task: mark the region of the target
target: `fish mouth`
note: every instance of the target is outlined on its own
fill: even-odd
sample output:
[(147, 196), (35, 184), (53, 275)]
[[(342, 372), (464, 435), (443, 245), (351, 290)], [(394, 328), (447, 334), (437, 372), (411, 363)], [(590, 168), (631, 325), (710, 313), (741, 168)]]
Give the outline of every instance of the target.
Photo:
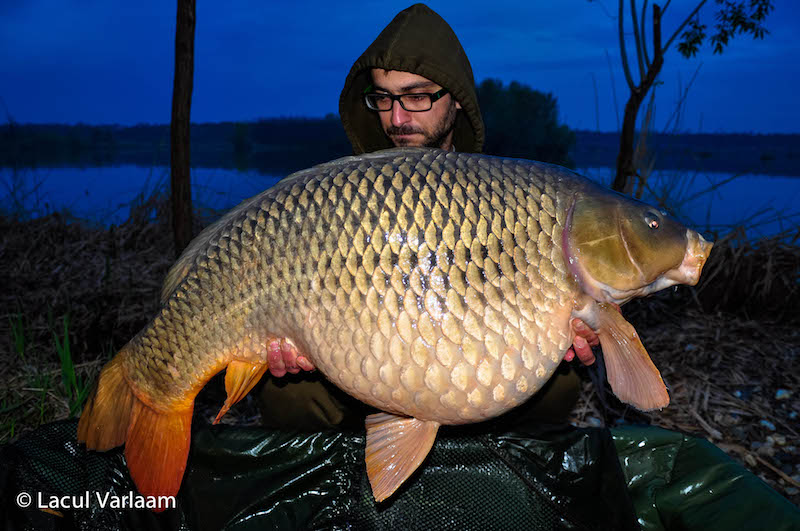
[(687, 249), (682, 262), (678, 267), (665, 273), (663, 277), (672, 281), (673, 285), (678, 283), (692, 286), (696, 285), (699, 280), (702, 269), (707, 261), (714, 243), (706, 240), (701, 235), (691, 229), (687, 229)]

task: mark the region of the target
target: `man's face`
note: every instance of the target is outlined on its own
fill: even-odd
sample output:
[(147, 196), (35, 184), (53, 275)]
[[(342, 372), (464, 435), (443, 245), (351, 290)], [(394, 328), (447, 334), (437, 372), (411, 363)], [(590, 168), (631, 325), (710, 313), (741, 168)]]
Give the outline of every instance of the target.
[[(382, 127), (395, 146), (434, 147), (449, 150), (452, 146), (453, 133), (457, 112), (461, 107), (449, 93), (434, 102), (431, 110), (420, 112), (410, 112), (403, 109), (399, 101), (395, 101), (391, 110), (377, 113), (381, 122)], [(380, 92), (396, 95), (415, 93), (434, 93), (443, 88), (424, 77), (412, 73), (392, 70), (372, 69), (372, 78), (375, 92)]]

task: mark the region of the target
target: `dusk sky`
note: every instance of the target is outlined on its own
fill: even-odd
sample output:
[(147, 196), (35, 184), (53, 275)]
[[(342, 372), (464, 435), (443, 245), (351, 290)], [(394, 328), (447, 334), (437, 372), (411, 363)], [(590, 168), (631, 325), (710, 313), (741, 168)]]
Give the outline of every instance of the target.
[[(170, 119), (176, 6), (174, 1), (142, 0), (135, 2), (29, 0), (0, 2), (0, 111), (5, 122), (5, 106), (14, 120), (24, 123), (168, 123)], [(194, 90), (192, 116), (194, 122), (239, 121), (282, 116), (320, 116), (338, 112), (338, 95), (351, 65), (395, 14), (413, 2), (339, 2), (301, 1), (294, 3), (258, 1), (201, 2), (197, 6)], [(454, 29), (469, 56), (478, 82), (491, 76), (507, 83), (516, 80), (558, 97), (561, 119), (572, 128), (597, 129), (593, 75), (597, 85), (600, 130), (618, 130), (607, 52), (610, 58), (620, 114), (629, 93), (621, 71), (613, 0), (466, 1), (429, 3)], [(713, 55), (707, 43), (696, 59), (685, 60), (674, 45), (668, 52), (657, 96), (656, 130), (660, 130), (673, 112), (680, 90), (701, 66), (680, 121), (680, 131), (711, 132), (800, 133), (800, 103), (796, 93), (800, 76), (800, 4), (795, 0), (774, 0), (775, 9), (765, 23), (771, 34), (759, 42), (748, 36), (737, 36), (722, 55)], [(673, 0), (664, 21), (665, 41), (697, 1)], [(702, 12), (704, 22), (713, 27), (714, 0)]]

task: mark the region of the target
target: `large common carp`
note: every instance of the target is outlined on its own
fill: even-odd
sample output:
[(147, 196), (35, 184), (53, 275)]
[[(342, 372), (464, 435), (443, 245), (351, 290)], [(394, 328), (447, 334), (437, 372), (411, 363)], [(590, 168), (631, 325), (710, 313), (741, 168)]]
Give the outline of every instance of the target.
[(565, 169), (544, 163), (416, 148), (391, 150), (338, 160), (290, 175), (272, 188), (240, 204), (194, 239), (168, 274), (160, 313), (107, 364), (82, 414), (77, 435), (91, 449), (104, 450), (124, 444), (130, 474), (143, 495), (172, 495), (178, 491), (186, 465), (194, 397), (212, 376), (227, 368), (225, 380), (228, 397), (219, 416), (251, 389), (267, 369), (268, 350), (278, 342), (289, 342), (332, 382), (356, 398), (387, 412), (367, 417), (367, 470), (376, 500), (386, 499), (419, 465), (432, 447), (439, 426), (477, 422), (494, 417), (527, 400), (548, 380), (574, 340), (569, 319), (579, 317), (599, 333), (613, 392), (622, 400), (644, 410), (663, 408), (670, 399), (659, 374), (633, 329), (612, 306), (678, 283), (695, 284), (712, 245), (655, 208), (609, 191)]

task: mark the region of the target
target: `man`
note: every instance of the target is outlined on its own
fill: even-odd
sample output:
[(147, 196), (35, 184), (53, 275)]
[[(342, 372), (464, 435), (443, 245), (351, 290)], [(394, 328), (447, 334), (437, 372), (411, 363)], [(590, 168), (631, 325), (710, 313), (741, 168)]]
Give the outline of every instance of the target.
[[(478, 104), (471, 64), (451, 27), (441, 17), (426, 6), (417, 4), (399, 13), (353, 65), (346, 79), (340, 98), (339, 109), (343, 126), (356, 154), (399, 146), (426, 146), (470, 152), (481, 152), (484, 141), (484, 127)], [(430, 104), (430, 111), (410, 112), (403, 108), (400, 101), (394, 100), (390, 112), (368, 107), (364, 94), (377, 93), (396, 95), (418, 93), (437, 94), (441, 88), (447, 91)]]
[[(479, 109), (471, 65), (455, 33), (439, 15), (423, 4), (416, 4), (398, 14), (354, 64), (345, 81), (339, 102), (341, 120), (356, 155), (393, 147), (427, 147), (481, 153), (484, 141), (484, 125)], [(347, 408), (342, 404), (349, 400), (337, 390), (324, 388), (318, 374), (312, 381), (304, 380), (291, 385), (271, 379), (263, 386), (261, 404), (265, 423), (275, 426), (313, 429), (344, 423)], [(563, 367), (534, 400), (535, 416), (552, 421), (563, 421), (577, 400), (579, 383), (576, 373)], [(270, 373), (277, 377), (314, 369), (309, 359), (297, 354), (292, 345), (286, 343), (271, 347), (268, 359)], [(595, 361), (590, 347), (599, 343), (597, 335), (579, 320), (574, 320), (575, 340), (565, 359), (570, 362), (576, 355), (587, 366)], [(270, 405), (294, 403), (291, 409)]]

